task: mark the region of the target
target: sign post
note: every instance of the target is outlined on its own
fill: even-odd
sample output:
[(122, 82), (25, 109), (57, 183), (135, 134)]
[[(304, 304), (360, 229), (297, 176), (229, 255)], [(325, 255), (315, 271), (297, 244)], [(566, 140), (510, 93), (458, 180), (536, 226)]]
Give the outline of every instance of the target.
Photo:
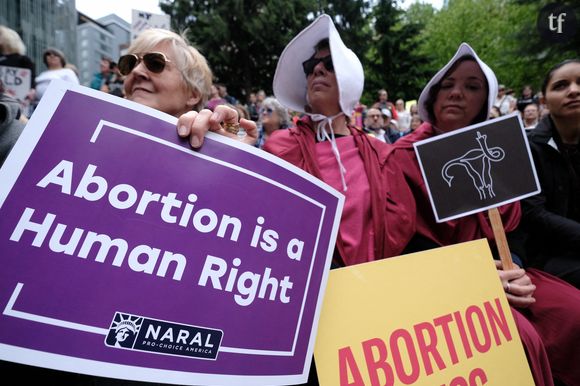
[(502, 268), (505, 270), (510, 270), (514, 268), (514, 267), (506, 236), (504, 227), (502, 223), (501, 217), (497, 208), (488, 208), (488, 213), (493, 231), (501, 262), (502, 262)]

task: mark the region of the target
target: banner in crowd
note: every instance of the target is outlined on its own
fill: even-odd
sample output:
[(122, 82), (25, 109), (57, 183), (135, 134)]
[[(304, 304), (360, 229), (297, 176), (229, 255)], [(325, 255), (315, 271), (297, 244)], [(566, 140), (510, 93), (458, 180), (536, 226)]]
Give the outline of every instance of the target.
[(191, 149), (187, 140), (177, 138), (175, 118), (140, 105), (84, 87), (53, 81), (0, 172), (0, 306), (0, 359), (73, 372), (133, 380), (194, 385), (253, 385), (305, 383), (312, 359), (317, 324), (344, 199), (341, 194), (301, 170), (265, 152), (210, 132), (200, 152)]
[(0, 82), (4, 89), (4, 93), (22, 102), (25, 100), (31, 88), (31, 70), (29, 69), (8, 66), (0, 65)]
[(315, 350), (315, 359), (320, 385), (440, 385), (447, 386), (470, 385), (534, 385), (533, 380), (511, 311), (503, 290), (486, 239), (334, 270), (330, 271)]
[(143, 11), (133, 9), (132, 12), (131, 35), (131, 40), (134, 40), (138, 37), (140, 33), (147, 29), (156, 28), (170, 30), (171, 22), (170, 15), (164, 14), (155, 14)]
[(540, 187), (526, 135), (518, 112), (509, 115), (463, 128), (415, 143), (415, 149), (427, 188), (437, 222), (443, 222), (520, 200), (540, 192)]

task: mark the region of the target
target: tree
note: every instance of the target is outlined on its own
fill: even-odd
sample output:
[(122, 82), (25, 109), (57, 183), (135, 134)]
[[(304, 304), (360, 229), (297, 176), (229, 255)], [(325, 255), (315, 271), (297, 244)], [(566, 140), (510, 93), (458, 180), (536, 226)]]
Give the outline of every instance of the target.
[(229, 93), (244, 101), (249, 92), (262, 88), (271, 95), (272, 79), (279, 56), (285, 46), (295, 34), (307, 25), (317, 8), (309, 0), (300, 0), (289, 2), (281, 0), (207, 0), (202, 2), (183, 0), (162, 0), (160, 6), (163, 11), (171, 16), (172, 26), (177, 31), (186, 31), (189, 39), (207, 59), (214, 74), (215, 80), (226, 85)]
[(536, 27), (535, 23), (540, 14), (541, 9), (548, 4), (554, 2), (545, 0), (531, 3), (525, 0), (517, 0), (513, 2), (520, 7), (520, 12), (525, 13), (522, 17), (527, 20), (516, 33), (516, 40), (520, 42), (514, 51), (515, 58), (525, 58), (523, 65), (524, 76), (520, 80), (517, 85), (531, 84), (535, 90), (539, 90), (543, 79), (546, 73), (551, 66), (568, 58), (576, 58), (580, 56), (580, 3), (572, 1), (566, 1), (560, 2), (571, 7), (575, 10), (577, 34), (568, 40), (560, 42), (548, 42), (542, 39)]
[(435, 14), (422, 32), (420, 49), (421, 53), (432, 57), (432, 75), (449, 60), (461, 42), (467, 42), (477, 51), (479, 56), (494, 70), (499, 82), (518, 91), (525, 84), (532, 84), (537, 90), (546, 70), (548, 62), (553, 63), (574, 55), (572, 49), (580, 47), (577, 34), (576, 39), (562, 45), (550, 44), (541, 40), (535, 24), (541, 7), (550, 1), (546, 0), (539, 2), (530, 2), (526, 0), (450, 0), (448, 6)]
[[(365, 55), (365, 66), (366, 82), (364, 99), (367, 104), (376, 101), (376, 91), (384, 87), (389, 91), (390, 99), (402, 98), (406, 100), (416, 99), (425, 83), (427, 78), (426, 67), (428, 56), (420, 53), (417, 48), (419, 44), (419, 33), (423, 26), (420, 22), (405, 17), (405, 13), (397, 7), (396, 1), (388, 0), (380, 0), (374, 8), (372, 14), (373, 18), (374, 38)], [(426, 8), (421, 8), (427, 12)]]

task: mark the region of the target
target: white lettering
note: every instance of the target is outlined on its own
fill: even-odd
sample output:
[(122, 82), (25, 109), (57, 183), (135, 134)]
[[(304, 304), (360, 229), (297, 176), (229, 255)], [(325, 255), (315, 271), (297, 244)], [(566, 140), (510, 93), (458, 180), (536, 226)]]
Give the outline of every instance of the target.
[[(173, 279), (180, 281), (183, 275), (187, 261), (184, 255), (164, 250), (157, 272), (155, 268), (162, 250), (146, 245), (139, 245), (130, 250), (127, 242), (122, 239), (113, 239), (108, 235), (95, 233), (91, 231), (87, 232), (81, 228), (74, 229), (67, 243), (62, 241), (67, 229), (66, 225), (58, 223), (51, 235), (49, 231), (56, 218), (55, 214), (47, 213), (42, 223), (37, 223), (30, 220), (36, 210), (26, 207), (10, 237), (10, 241), (19, 242), (25, 231), (33, 232), (35, 236), (31, 245), (37, 247), (41, 247), (46, 237), (50, 235), (49, 247), (53, 252), (73, 255), (79, 244), (82, 245), (77, 256), (87, 260), (95, 244), (101, 244), (94, 256), (95, 262), (104, 263), (113, 246), (117, 250), (111, 266), (121, 267), (128, 251), (129, 268), (136, 272), (141, 272), (149, 274), (155, 274), (159, 277), (165, 277), (168, 272), (170, 265), (175, 265)], [(139, 261), (142, 256), (146, 257), (145, 261)]]
[(168, 340), (172, 342), (173, 342), (173, 332), (172, 328), (169, 328), (160, 339), (161, 341)]
[[(267, 296), (268, 288), (269, 292), (268, 300), (273, 301), (279, 300), (283, 303), (290, 303), (290, 297), (288, 292), (293, 286), (289, 276), (285, 276), (280, 282), (277, 278), (271, 276), (271, 268), (265, 267), (263, 275), (249, 271), (242, 272), (239, 276), (237, 267), (241, 265), (241, 259), (235, 258), (232, 263), (234, 267), (230, 269), (225, 287), (222, 284), (222, 279), (228, 270), (228, 264), (225, 260), (215, 256), (207, 255), (198, 283), (201, 286), (206, 286), (209, 278), (213, 289), (229, 292), (233, 292), (235, 287), (234, 299), (237, 304), (241, 306), (247, 306), (253, 303), (257, 295), (258, 299), (263, 299)], [(276, 297), (279, 287), (280, 289), (279, 299)]]
[(34, 209), (26, 208), (23, 213), (16, 227), (10, 237), (11, 241), (19, 242), (22, 235), (26, 230), (36, 233), (36, 235), (32, 243), (33, 246), (40, 247), (47, 235), (50, 228), (56, 217), (54, 214), (48, 213), (41, 224), (35, 223), (31, 221), (32, 214), (34, 213)]
[(63, 160), (58, 164), (36, 185), (40, 187), (45, 188), (51, 183), (61, 186), (61, 192), (65, 194), (71, 194), (73, 163), (69, 161)]
[(158, 339), (160, 332), (161, 327), (159, 326), (155, 327), (151, 324), (149, 324), (146, 332), (145, 339), (151, 339), (158, 340)]

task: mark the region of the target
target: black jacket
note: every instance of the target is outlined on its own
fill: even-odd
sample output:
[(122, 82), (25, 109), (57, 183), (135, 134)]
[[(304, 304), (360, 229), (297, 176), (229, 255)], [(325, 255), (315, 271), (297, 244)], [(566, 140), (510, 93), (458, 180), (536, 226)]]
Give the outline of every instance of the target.
[[(534, 130), (528, 132), (528, 139), (541, 187), (541, 192), (522, 201), (522, 226), (529, 236), (526, 245), (527, 257), (537, 263), (542, 264), (552, 256), (571, 255), (572, 253), (580, 255), (580, 223), (566, 217), (569, 210), (573, 178), (563, 156), (558, 149), (554, 136), (558, 133), (549, 115), (541, 120)], [(580, 196), (575, 198), (580, 200)]]

